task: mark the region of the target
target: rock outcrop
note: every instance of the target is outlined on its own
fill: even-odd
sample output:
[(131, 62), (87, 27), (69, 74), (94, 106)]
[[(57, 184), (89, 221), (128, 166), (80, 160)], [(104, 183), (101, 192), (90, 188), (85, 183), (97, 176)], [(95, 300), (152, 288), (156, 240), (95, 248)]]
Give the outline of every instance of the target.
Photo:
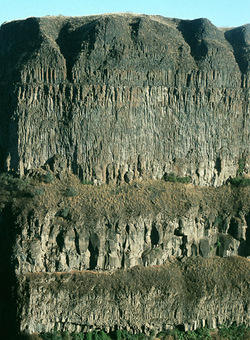
[[(77, 270), (113, 270), (123, 268), (130, 268), (136, 265), (142, 265), (147, 266), (164, 264), (170, 257), (180, 258), (194, 256), (210, 257), (217, 256), (225, 257), (235, 255), (250, 256), (250, 232), (249, 192), (247, 188), (240, 190), (228, 187), (217, 189), (200, 189), (182, 185), (160, 182), (146, 185), (133, 186), (128, 190), (126, 186), (108, 188), (83, 188), (76, 198), (66, 198), (51, 185), (47, 190), (56, 192), (53, 196), (48, 192), (34, 204), (26, 203), (28, 207), (24, 207), (15, 220), (16, 237), (12, 255), (16, 274), (23, 274), (29, 272), (49, 272)], [(49, 204), (44, 203), (48, 199)]]
[(0, 95), (1, 125), (0, 130), (1, 168), (18, 170), (22, 176), (28, 170), (42, 166), (58, 155), (64, 159), (64, 167), (71, 170), (81, 178), (99, 183), (121, 182), (134, 179), (153, 178), (158, 179), (171, 172), (181, 176), (191, 176), (194, 184), (219, 186), (238, 172), (240, 160), (244, 160), (243, 172), (248, 174), (249, 167), (249, 25), (227, 30), (218, 29), (206, 19), (186, 20), (170, 19), (158, 16), (134, 15), (106, 15), (77, 18), (55, 17), (35, 18), (4, 24), (0, 30)]
[[(216, 327), (220, 324), (243, 323), (249, 325), (249, 265), (250, 233), (249, 187), (238, 184), (237, 179), (248, 181), (249, 170), (249, 25), (228, 29), (218, 29), (206, 19), (188, 20), (171, 19), (158, 16), (109, 15), (73, 18), (61, 17), (31, 18), (2, 25), (0, 29), (0, 170), (10, 172), (0, 176), (0, 322), (1, 336), (11, 339), (10, 330), (15, 335), (21, 332), (32, 333), (55, 330), (84, 331), (95, 329), (126, 329), (133, 332), (168, 329), (178, 326), (188, 330), (203, 326)], [(184, 183), (168, 183), (171, 177)]]

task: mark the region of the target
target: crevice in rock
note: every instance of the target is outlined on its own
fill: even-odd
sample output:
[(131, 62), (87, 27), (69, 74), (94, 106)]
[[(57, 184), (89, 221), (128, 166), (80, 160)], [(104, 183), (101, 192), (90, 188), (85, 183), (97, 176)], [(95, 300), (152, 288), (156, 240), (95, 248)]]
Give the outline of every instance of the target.
[(180, 247), (181, 251), (182, 251), (182, 255), (183, 257), (187, 256), (187, 248), (186, 246), (188, 242), (187, 237), (188, 236), (184, 235), (182, 237), (182, 243)]
[(57, 236), (56, 239), (57, 244), (59, 248), (59, 251), (62, 252), (65, 244), (64, 241), (64, 232), (62, 229)]
[(249, 213), (246, 218), (247, 225), (246, 236), (245, 251), (245, 256), (250, 256), (250, 213)]
[(130, 227), (127, 223), (126, 228), (126, 232), (128, 235), (130, 231)]
[(158, 230), (157, 229), (155, 225), (153, 225), (150, 236), (152, 248), (158, 245), (159, 243), (159, 239), (160, 239)]
[(79, 244), (79, 235), (76, 229), (74, 227), (75, 239), (75, 243), (76, 251), (80, 256), (81, 254)]
[(91, 270), (95, 269), (97, 265), (99, 253), (100, 242), (98, 237), (95, 233), (90, 236), (88, 249), (90, 253), (90, 257), (89, 268)]
[(140, 27), (141, 22), (141, 18), (136, 18), (133, 22), (128, 25), (131, 27), (131, 37), (132, 41), (136, 44), (138, 43), (138, 35)]
[(218, 177), (220, 175), (221, 171), (221, 158), (219, 157), (217, 157), (215, 163), (215, 169), (216, 169), (218, 173)]
[(66, 256), (66, 264), (69, 268), (70, 263), (69, 265), (69, 257), (67, 253)]

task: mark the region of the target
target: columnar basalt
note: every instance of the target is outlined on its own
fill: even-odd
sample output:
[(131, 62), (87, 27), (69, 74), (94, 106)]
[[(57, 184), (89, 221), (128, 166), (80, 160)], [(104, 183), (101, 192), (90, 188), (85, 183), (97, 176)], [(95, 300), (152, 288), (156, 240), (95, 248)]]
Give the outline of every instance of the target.
[[(206, 326), (213, 328), (221, 324), (249, 324), (249, 265), (250, 247), (249, 173), (249, 25), (228, 29), (219, 29), (206, 19), (184, 20), (142, 15), (106, 15), (74, 18), (62, 17), (31, 18), (4, 24), (0, 28), (0, 172), (9, 172), (0, 176), (0, 274), (3, 279), (0, 300), (0, 329), (7, 327), (6, 340), (10, 331), (28, 333), (51, 332), (56, 328), (62, 331), (87, 331), (93, 329), (113, 330), (117, 328), (146, 333), (182, 326), (186, 331)], [(183, 183), (169, 183), (170, 178)]]
[[(220, 185), (237, 174), (239, 159), (245, 159), (244, 173), (249, 172), (249, 60), (248, 25), (224, 31), (217, 28), (205, 19), (186, 21), (155, 16), (117, 15), (107, 15), (78, 18), (34, 18), (2, 25), (0, 33), (1, 118), (1, 167), (18, 171), (22, 174), (28, 170), (42, 166), (56, 155), (60, 155), (65, 161), (65, 166), (84, 179), (101, 183), (120, 182), (130, 179), (147, 178), (162, 178), (164, 174), (173, 172), (181, 176), (191, 176), (194, 183), (204, 185)], [(29, 41), (25, 38), (29, 33)]]

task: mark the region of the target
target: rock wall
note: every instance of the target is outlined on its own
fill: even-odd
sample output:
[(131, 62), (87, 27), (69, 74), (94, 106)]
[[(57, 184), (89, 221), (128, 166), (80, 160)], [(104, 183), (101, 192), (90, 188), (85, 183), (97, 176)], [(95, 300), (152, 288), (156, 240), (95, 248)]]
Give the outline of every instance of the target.
[(28, 216), (29, 224), (20, 224), (20, 232), (17, 236), (13, 256), (16, 273), (39, 272), (49, 272), (77, 270), (112, 270), (122, 268), (128, 268), (138, 265), (150, 266), (164, 264), (170, 257), (180, 258), (194, 256), (211, 257), (216, 255), (224, 257), (235, 255), (250, 256), (250, 241), (249, 228), (250, 218), (249, 214), (240, 213), (240, 217), (222, 215), (210, 218), (199, 213), (197, 208), (192, 208), (183, 216), (172, 220), (161, 214), (154, 216), (131, 218), (127, 221), (118, 220), (113, 222), (104, 217), (96, 221), (82, 222), (80, 215), (79, 221), (65, 222), (65, 219), (50, 211), (41, 216), (31, 211)]
[[(249, 176), (249, 25), (231, 29), (218, 29), (205, 19), (186, 21), (146, 15), (105, 15), (79, 18), (51, 17), (26, 19), (1, 25), (0, 33), (0, 170), (21, 174), (22, 179), (0, 175), (0, 273), (2, 278), (0, 293), (0, 328), (7, 340), (11, 330), (14, 336), (21, 331), (28, 333), (54, 330), (85, 331), (93, 328), (109, 330), (118, 327), (134, 332), (166, 329), (179, 326), (187, 330), (203, 326), (215, 327), (219, 324), (249, 323), (249, 261), (236, 255), (248, 257), (250, 246), (249, 187), (231, 185), (227, 180), (237, 175)], [(172, 173), (181, 177), (189, 176), (194, 184), (166, 183), (163, 179)], [(85, 182), (101, 185), (83, 185), (79, 178)]]
[(64, 168), (70, 169), (81, 178), (99, 183), (118, 183), (132, 179), (161, 178), (168, 172), (181, 176), (191, 176), (194, 184), (219, 186), (238, 172), (240, 160), (244, 160), (243, 174), (249, 171), (249, 25), (221, 31), (205, 19), (186, 21), (155, 16), (119, 15), (106, 15), (78, 18), (53, 17), (35, 18), (4, 24), (0, 30), (0, 104), (1, 109), (0, 146), (0, 161), (2, 169), (19, 171), (22, 176), (27, 170), (41, 167), (59, 155), (64, 161)]
[[(0, 245), (5, 250), (6, 242), (12, 245), (10, 247), (13, 269), (17, 275), (32, 272), (52, 272), (78, 270), (112, 270), (142, 265), (146, 266), (163, 264), (170, 258), (181, 258), (193, 256), (211, 257), (216, 256), (225, 257), (235, 255), (250, 256), (250, 217), (249, 204), (250, 200), (248, 187), (237, 188), (230, 185), (218, 188), (196, 187), (190, 184), (170, 183), (162, 181), (156, 181), (131, 184), (94, 186), (81, 184), (76, 176), (69, 179), (56, 179), (51, 183), (30, 182), (31, 193), (12, 193), (13, 202), (6, 205), (2, 210), (0, 227), (2, 238)], [(68, 182), (78, 194), (72, 196), (67, 196)], [(6, 260), (4, 256), (0, 257), (0, 266), (4, 269)], [(0, 190), (0, 198), (8, 195)]]
[[(219, 187), (197, 187), (190, 184), (172, 183), (162, 181), (137, 182), (130, 184), (93, 186), (82, 184), (76, 176), (69, 175), (69, 178), (55, 179), (50, 183), (42, 183), (36, 179), (25, 178), (28, 185), (24, 186), (24, 179), (14, 179), (14, 189), (0, 181), (1, 212), (0, 217), (0, 275), (2, 279), (0, 293), (0, 326), (2, 331), (6, 326), (6, 340), (10, 331), (19, 332), (33, 333), (58, 329), (72, 332), (103, 328), (107, 331), (117, 327), (135, 332), (165, 329), (178, 326), (187, 330), (204, 326), (215, 327), (220, 324), (249, 323), (247, 316), (249, 305), (249, 260), (234, 255), (249, 256), (250, 242), (249, 187), (234, 187), (230, 185)], [(66, 196), (68, 185), (76, 189), (77, 195)], [(17, 191), (21, 184), (27, 191)]]
[(51, 332), (56, 326), (59, 331), (67, 330), (73, 332), (88, 331), (94, 329), (114, 330), (118, 328), (127, 330), (134, 333), (166, 330), (178, 326), (186, 330), (191, 330), (201, 327), (217, 328), (216, 325), (236, 323), (249, 325), (249, 273), (250, 265), (249, 260), (237, 257), (223, 259), (219, 258), (209, 259), (195, 258), (180, 262), (175, 260), (164, 265), (146, 268), (140, 267), (135, 267), (129, 270), (121, 270), (114, 273), (107, 272), (103, 273), (81, 272), (46, 274), (42, 273), (28, 274), (19, 276), (19, 294), (20, 304), (19, 311), (21, 318), (21, 330), (28, 333)]

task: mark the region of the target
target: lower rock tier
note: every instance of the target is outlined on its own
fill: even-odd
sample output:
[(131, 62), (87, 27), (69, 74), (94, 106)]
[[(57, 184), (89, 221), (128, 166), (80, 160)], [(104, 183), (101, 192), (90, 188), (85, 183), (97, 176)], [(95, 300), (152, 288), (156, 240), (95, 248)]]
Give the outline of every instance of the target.
[(177, 326), (182, 326), (186, 331), (206, 326), (213, 329), (222, 324), (229, 325), (233, 323), (249, 325), (249, 278), (250, 264), (249, 260), (239, 257), (202, 259), (197, 257), (181, 261), (174, 260), (162, 266), (156, 266), (147, 268), (138, 266), (128, 270), (118, 270), (113, 273), (109, 272), (102, 273), (92, 272), (48, 273), (35, 273), (18, 276), (19, 290), (19, 297), (18, 320), (20, 320), (19, 329), (29, 334), (44, 332), (52, 332), (56, 328), (61, 331), (77, 332), (95, 329), (103, 329), (108, 332), (115, 329), (125, 329), (133, 333), (142, 332), (148, 333), (153, 329), (157, 331), (170, 329)]

